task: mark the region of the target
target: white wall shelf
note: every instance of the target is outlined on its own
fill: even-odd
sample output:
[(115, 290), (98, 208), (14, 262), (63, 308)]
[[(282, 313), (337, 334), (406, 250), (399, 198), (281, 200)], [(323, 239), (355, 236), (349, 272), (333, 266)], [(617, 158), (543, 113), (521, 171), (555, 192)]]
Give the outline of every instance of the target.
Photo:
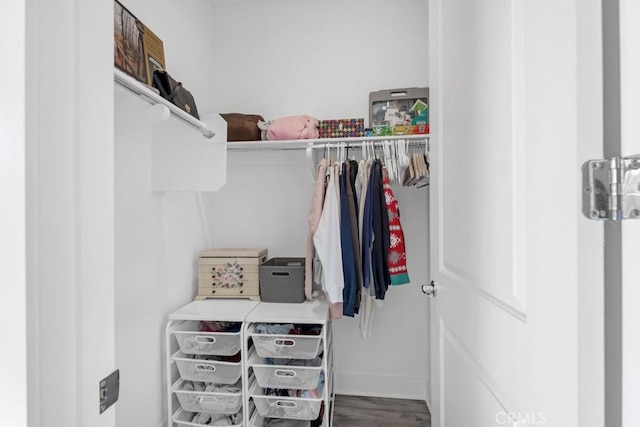
[(114, 69), (115, 138), (129, 137), (151, 142), (151, 186), (153, 191), (217, 191), (226, 183), (227, 146), (227, 124), (219, 114), (202, 114), (200, 121), (161, 97), (150, 88), (122, 72)]

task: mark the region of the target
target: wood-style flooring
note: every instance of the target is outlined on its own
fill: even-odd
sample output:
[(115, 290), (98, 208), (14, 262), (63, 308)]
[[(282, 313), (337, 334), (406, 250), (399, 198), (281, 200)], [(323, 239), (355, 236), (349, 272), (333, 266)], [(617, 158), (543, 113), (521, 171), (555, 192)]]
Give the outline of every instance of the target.
[(430, 427), (430, 415), (424, 401), (370, 397), (335, 395), (335, 402), (333, 426), (337, 427)]

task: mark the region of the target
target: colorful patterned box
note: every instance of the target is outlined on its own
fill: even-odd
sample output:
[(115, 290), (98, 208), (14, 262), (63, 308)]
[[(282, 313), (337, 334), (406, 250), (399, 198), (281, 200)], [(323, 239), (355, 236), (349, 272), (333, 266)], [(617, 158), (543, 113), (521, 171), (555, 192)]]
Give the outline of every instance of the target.
[(360, 137), (365, 136), (364, 131), (364, 118), (356, 118), (352, 119), (345, 119), (323, 120), (319, 120), (319, 138), (337, 138)]

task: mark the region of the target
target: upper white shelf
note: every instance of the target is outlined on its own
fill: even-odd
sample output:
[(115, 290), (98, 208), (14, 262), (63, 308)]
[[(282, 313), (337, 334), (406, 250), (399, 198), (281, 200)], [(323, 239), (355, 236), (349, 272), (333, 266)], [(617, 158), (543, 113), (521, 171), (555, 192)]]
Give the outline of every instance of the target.
[(410, 140), (422, 140), (429, 139), (429, 134), (422, 134), (418, 135), (384, 136), (374, 137), (361, 137), (339, 138), (308, 139), (294, 140), (257, 141), (241, 142), (229, 142), (227, 146), (227, 151), (244, 151), (267, 150), (281, 151), (292, 150), (300, 150), (305, 149), (311, 146), (323, 147), (327, 144), (337, 144), (343, 142), (352, 145), (358, 145), (364, 141), (381, 142), (379, 141)]
[(151, 178), (151, 191), (216, 191), (222, 187), (226, 181), (227, 149), (227, 124), (219, 114), (201, 114), (199, 120), (188, 114), (160, 96), (152, 90), (119, 70), (114, 70), (114, 133), (117, 139), (124, 138), (128, 141), (137, 141), (150, 144)]
[[(202, 133), (206, 138), (214, 138), (215, 132), (209, 128), (207, 124), (197, 119), (184, 111), (165, 99), (148, 87), (118, 69), (114, 69), (114, 80), (119, 86), (143, 98), (144, 101), (152, 105), (161, 105), (168, 109), (169, 114)], [(162, 120), (166, 117), (166, 109), (160, 108), (158, 114)]]

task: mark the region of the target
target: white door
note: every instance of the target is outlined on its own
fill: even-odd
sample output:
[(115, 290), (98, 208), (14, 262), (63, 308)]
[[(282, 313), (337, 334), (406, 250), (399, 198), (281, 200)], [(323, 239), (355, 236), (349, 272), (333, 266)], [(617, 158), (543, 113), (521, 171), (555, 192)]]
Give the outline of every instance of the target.
[[(630, 220), (623, 222), (621, 229), (622, 303), (621, 308), (622, 316), (622, 356), (617, 363), (621, 361), (622, 401), (620, 406), (622, 426), (629, 427), (637, 425), (640, 414), (638, 399), (640, 392), (640, 330), (640, 312), (636, 304), (640, 299), (640, 287), (638, 287), (638, 278), (640, 274), (640, 264), (638, 260), (640, 253), (640, 221)], [(640, 41), (640, 3), (636, 0), (620, 0), (619, 5), (620, 27), (620, 118), (621, 156), (640, 154), (640, 123), (638, 119), (640, 112), (640, 100), (638, 96), (640, 89), (640, 54), (637, 48)], [(606, 421), (613, 420), (618, 421), (617, 417), (608, 417)]]
[(602, 72), (601, 13), (598, 1), (588, 0), (430, 0), (430, 71), (432, 142), (431, 229), (431, 266), (438, 293), (432, 305), (432, 425), (437, 427), (494, 426), (603, 426), (603, 378), (602, 290), (603, 273), (602, 224), (581, 217), (580, 163), (602, 155)]

